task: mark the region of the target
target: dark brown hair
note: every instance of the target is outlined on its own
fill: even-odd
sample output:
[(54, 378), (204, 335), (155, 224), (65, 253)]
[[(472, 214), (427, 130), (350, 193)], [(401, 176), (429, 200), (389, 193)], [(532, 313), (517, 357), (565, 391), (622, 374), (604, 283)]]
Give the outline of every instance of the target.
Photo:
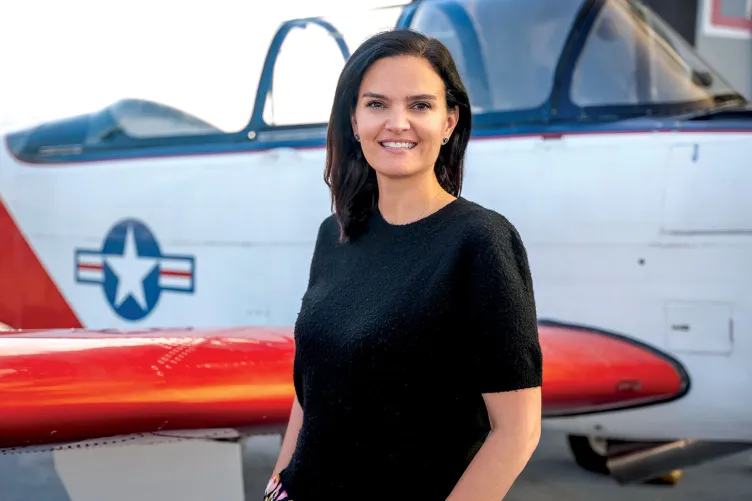
[(351, 121), (357, 102), (359, 89), (365, 73), (374, 62), (383, 58), (407, 55), (423, 58), (428, 61), (444, 82), (446, 105), (449, 110), (460, 108), (458, 122), (448, 143), (442, 146), (434, 168), (439, 183), (448, 192), (455, 196), (459, 195), (462, 185), (465, 150), (470, 137), (472, 120), (469, 98), (450, 52), (440, 41), (410, 30), (394, 30), (375, 35), (362, 43), (347, 61), (338, 80), (327, 133), (327, 151), (324, 178), (331, 191), (331, 204), (340, 227), (340, 241), (345, 242), (354, 238), (362, 231), (363, 225), (375, 208), (378, 201), (378, 187), (374, 169), (369, 166), (355, 137)]

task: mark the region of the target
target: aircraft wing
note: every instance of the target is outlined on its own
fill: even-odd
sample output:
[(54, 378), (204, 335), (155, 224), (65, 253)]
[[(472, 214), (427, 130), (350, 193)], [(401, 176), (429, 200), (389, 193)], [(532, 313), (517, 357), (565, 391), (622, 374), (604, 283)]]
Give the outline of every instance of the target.
[[(284, 431), (294, 393), (292, 377), (294, 346), (292, 330), (251, 327), (224, 329), (153, 329), (137, 331), (45, 330), (3, 333), (0, 337), (0, 453), (21, 448), (40, 447), (115, 436), (207, 430)], [(687, 391), (687, 375), (678, 364), (658, 351), (614, 334), (542, 321), (539, 329), (544, 358), (543, 412), (545, 417), (578, 414), (633, 407), (675, 399)]]

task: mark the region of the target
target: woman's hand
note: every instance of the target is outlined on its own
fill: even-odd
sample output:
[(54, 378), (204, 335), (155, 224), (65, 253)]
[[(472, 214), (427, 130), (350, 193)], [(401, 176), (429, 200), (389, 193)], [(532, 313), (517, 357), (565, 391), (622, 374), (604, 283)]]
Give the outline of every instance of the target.
[(297, 395), (294, 395), (293, 403), (287, 428), (284, 436), (279, 455), (272, 474), (272, 478), (279, 474), (289, 463), (296, 447), (298, 437), (303, 421), (303, 410), (298, 400)]

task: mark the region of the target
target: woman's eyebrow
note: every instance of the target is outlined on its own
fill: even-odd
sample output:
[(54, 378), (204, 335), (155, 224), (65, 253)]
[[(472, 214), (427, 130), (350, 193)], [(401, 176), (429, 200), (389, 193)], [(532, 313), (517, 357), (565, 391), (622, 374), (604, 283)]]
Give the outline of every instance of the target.
[[(419, 100), (437, 100), (436, 96), (429, 94), (420, 94), (418, 95), (408, 96), (406, 100), (410, 101)], [(376, 93), (369, 92), (365, 92), (361, 97), (369, 97), (378, 99), (389, 100), (386, 96)]]
[(437, 100), (436, 96), (429, 94), (418, 94), (420, 95), (408, 96), (407, 100), (413, 101), (414, 100)]

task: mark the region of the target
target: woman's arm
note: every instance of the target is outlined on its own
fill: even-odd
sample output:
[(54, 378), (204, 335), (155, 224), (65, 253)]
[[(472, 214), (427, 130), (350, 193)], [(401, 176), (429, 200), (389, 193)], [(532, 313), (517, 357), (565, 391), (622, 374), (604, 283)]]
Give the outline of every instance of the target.
[(468, 391), (483, 396), (490, 421), (491, 432), (450, 495), (447, 501), (498, 501), (503, 499), (531, 457), (539, 442), (542, 413), (541, 390), (543, 383), (543, 356), (538, 334), (537, 315), (532, 277), (524, 244), (515, 227), (501, 215), (489, 218), (475, 235), (467, 278), (467, 346), (469, 355), (467, 362)]
[(272, 474), (272, 477), (276, 475), (288, 465), (295, 449), (300, 429), (302, 425), (303, 417), (303, 411), (298, 400), (297, 395), (295, 395), (287, 428), (284, 436), (279, 455)]
[(487, 394), (483, 395), (489, 414), (491, 425), (491, 432), (446, 501), (498, 501), (502, 500), (526, 465), (538, 444), (541, 431), (541, 388), (537, 387), (513, 391)]

